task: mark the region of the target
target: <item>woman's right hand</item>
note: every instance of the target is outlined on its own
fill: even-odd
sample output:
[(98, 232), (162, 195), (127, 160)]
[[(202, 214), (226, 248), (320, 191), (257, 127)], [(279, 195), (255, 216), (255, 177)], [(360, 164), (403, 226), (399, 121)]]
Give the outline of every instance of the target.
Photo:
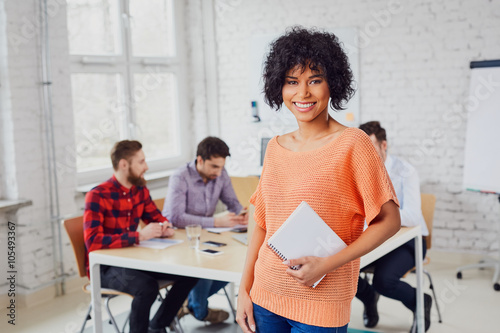
[(256, 328), (253, 313), (253, 303), (248, 293), (248, 292), (240, 290), (238, 294), (238, 298), (236, 320), (244, 333), (251, 333), (255, 332)]

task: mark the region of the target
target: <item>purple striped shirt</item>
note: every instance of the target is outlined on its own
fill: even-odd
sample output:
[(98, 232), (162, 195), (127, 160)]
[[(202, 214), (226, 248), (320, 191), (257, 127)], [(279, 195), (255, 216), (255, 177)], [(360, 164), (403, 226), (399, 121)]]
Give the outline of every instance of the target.
[(228, 210), (234, 213), (239, 213), (242, 207), (237, 198), (226, 170), (223, 169), (221, 175), (215, 179), (209, 181), (205, 184), (202, 178), (196, 169), (196, 161), (193, 161), (181, 167), (170, 177), (168, 187), (167, 193), (162, 214), (176, 227), (183, 228), (187, 225), (192, 224), (198, 224), (205, 228), (214, 226), (214, 220), (213, 216), (219, 199), (227, 206)]

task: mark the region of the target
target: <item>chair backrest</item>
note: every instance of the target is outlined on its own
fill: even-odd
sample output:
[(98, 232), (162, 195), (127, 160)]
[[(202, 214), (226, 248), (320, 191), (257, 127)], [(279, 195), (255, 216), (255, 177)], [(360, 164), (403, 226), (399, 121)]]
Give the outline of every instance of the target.
[(83, 228), (83, 216), (80, 216), (69, 219), (63, 220), (63, 225), (68, 235), (72, 245), (80, 276), (82, 277), (87, 276), (85, 263), (86, 259), (86, 250), (84, 241)]
[(434, 213), (435, 210), (436, 198), (434, 194), (421, 193), (421, 205), (422, 213), (428, 229), (429, 234), (426, 238), (426, 244), (427, 250), (431, 248), (432, 233)]
[(161, 199), (157, 199), (153, 200), (153, 201), (159, 210), (162, 211), (163, 209), (165, 198), (159, 198)]
[(250, 203), (249, 202), (250, 198), (255, 191), (257, 187), (259, 181), (259, 177), (255, 176), (250, 176), (246, 177), (231, 177), (232, 186), (240, 203), (245, 207), (249, 207)]

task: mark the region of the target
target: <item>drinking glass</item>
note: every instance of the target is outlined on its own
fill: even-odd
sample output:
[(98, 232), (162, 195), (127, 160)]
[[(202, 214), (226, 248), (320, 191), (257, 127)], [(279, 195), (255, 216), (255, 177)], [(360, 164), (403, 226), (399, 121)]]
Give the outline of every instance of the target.
[(198, 249), (199, 247), (201, 232), (202, 229), (200, 225), (189, 225), (185, 227), (186, 232), (188, 241), (191, 248)]

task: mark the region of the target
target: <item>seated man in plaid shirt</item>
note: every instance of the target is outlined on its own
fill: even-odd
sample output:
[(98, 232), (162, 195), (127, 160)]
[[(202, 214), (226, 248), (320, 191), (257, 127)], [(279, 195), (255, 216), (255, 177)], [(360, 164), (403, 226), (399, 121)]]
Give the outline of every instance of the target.
[[(111, 158), (114, 170), (113, 176), (87, 193), (85, 200), (84, 227), (84, 236), (86, 247), (88, 252), (100, 249), (127, 247), (155, 237), (168, 237), (174, 234), (172, 226), (157, 208), (151, 198), (148, 190), (145, 186), (144, 174), (148, 169), (141, 143), (137, 141), (124, 140), (115, 144), (111, 152)], [(155, 333), (166, 332), (165, 327), (170, 325), (188, 294), (198, 280), (194, 278), (101, 265), (101, 279), (102, 287), (123, 291), (134, 296), (131, 307), (130, 322), (130, 333)], [(150, 309), (158, 294), (158, 283), (159, 279), (176, 281), (151, 321), (149, 321)], [(138, 232), (139, 220), (144, 221), (147, 225)]]

